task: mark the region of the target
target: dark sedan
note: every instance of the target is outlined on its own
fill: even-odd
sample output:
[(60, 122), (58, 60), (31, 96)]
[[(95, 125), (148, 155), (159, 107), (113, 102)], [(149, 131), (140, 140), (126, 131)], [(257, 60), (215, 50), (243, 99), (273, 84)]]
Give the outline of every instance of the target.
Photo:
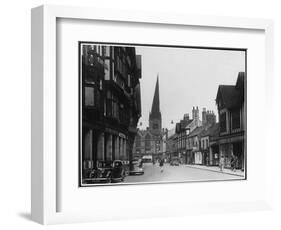
[(123, 182), (125, 177), (125, 169), (123, 164), (122, 161), (118, 160), (115, 160), (112, 165), (111, 178), (111, 182), (114, 183)]
[(131, 162), (131, 168), (129, 172), (129, 175), (143, 175), (144, 173), (143, 167), (142, 166), (142, 162), (139, 160), (135, 160)]

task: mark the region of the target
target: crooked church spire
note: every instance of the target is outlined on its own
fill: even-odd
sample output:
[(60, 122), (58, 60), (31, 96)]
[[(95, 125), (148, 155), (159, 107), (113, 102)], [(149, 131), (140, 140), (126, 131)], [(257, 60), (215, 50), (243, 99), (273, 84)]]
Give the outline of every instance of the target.
[(162, 127), (162, 121), (160, 109), (160, 104), (159, 87), (159, 75), (157, 75), (157, 79), (155, 89), (154, 94), (151, 111), (149, 115), (149, 124), (150, 130), (155, 132), (155, 134), (160, 134)]
[[(157, 117), (159, 116), (160, 110), (160, 106), (159, 91), (159, 76), (157, 76), (157, 80), (156, 84), (155, 89), (153, 100), (150, 116)], [(160, 115), (161, 117), (161, 114)]]

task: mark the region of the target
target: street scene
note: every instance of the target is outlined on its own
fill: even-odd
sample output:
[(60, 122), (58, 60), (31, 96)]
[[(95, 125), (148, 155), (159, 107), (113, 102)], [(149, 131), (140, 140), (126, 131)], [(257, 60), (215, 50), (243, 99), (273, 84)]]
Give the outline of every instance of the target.
[(145, 183), (159, 183), (228, 180), (241, 180), (246, 179), (246, 106), (245, 100), (246, 86), (246, 51), (241, 49), (224, 49), (152, 46), (110, 45), (87, 42), (80, 42), (80, 51), (79, 55), (80, 67), (80, 142), (79, 157), (80, 161), (79, 170), (80, 186), (113, 185)]

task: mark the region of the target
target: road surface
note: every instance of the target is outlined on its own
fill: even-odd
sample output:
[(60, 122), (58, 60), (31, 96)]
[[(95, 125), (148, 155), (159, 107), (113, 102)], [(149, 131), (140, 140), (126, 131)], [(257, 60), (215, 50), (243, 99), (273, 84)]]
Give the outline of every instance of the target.
[(164, 169), (162, 173), (160, 169), (159, 164), (152, 165), (151, 163), (146, 163), (143, 165), (144, 171), (144, 175), (140, 175), (128, 176), (125, 178), (124, 183), (147, 182), (167, 182), (186, 181), (219, 180), (242, 179), (240, 176), (226, 174), (224, 173), (216, 172), (203, 169), (193, 168), (186, 165), (175, 166), (171, 166), (168, 164), (164, 164)]

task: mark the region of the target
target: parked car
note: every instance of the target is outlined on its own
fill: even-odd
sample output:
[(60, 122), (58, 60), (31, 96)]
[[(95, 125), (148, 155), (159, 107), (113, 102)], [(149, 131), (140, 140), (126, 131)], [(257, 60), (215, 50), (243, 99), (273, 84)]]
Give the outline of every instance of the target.
[(111, 182), (114, 183), (123, 182), (125, 177), (125, 171), (124, 166), (122, 162), (123, 161), (117, 160), (115, 160), (112, 165), (111, 178)]
[(143, 175), (144, 173), (144, 171), (142, 165), (141, 160), (133, 160), (131, 163), (131, 168), (129, 172), (129, 175)]
[(89, 178), (83, 180), (83, 183), (89, 184), (106, 183), (110, 183), (111, 181), (112, 165), (110, 161), (101, 161), (97, 163), (97, 167), (90, 172), (89, 177)]
[(180, 164), (180, 159), (177, 157), (175, 157), (171, 159), (170, 164), (172, 166), (179, 166)]
[(152, 163), (152, 159), (153, 161), (152, 155), (144, 155), (142, 158), (142, 162), (145, 163)]

